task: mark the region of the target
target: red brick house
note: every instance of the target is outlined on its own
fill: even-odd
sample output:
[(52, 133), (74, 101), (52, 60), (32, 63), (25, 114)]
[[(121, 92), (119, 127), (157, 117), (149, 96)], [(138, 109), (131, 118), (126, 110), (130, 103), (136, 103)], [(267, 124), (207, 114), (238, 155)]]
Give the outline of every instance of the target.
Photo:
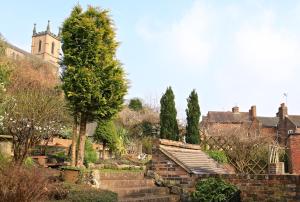
[(206, 116), (202, 116), (201, 129), (203, 134), (207, 133), (206, 129), (210, 128), (211, 129), (216, 127), (220, 130), (230, 127), (240, 127), (242, 126), (253, 132), (258, 135), (263, 135), (270, 136), (275, 138), (277, 134), (277, 127), (279, 119), (278, 117), (269, 117), (257, 116), (256, 111), (256, 106), (251, 106), (248, 112), (240, 112), (238, 107), (236, 106), (232, 108), (232, 111), (209, 111)]
[(244, 127), (258, 135), (267, 136), (273, 137), (279, 144), (283, 146), (287, 146), (289, 155), (289, 163), (290, 161), (289, 172), (294, 173), (300, 174), (300, 115), (289, 115), (287, 106), (283, 102), (278, 109), (275, 117), (264, 117), (256, 115), (256, 106), (252, 106), (248, 112), (240, 112), (238, 107), (233, 107), (231, 111), (208, 111), (207, 116), (203, 116), (201, 124), (201, 131), (204, 136), (208, 134), (208, 129), (212, 129), (217, 128), (220, 134), (228, 128), (237, 127), (243, 126)]

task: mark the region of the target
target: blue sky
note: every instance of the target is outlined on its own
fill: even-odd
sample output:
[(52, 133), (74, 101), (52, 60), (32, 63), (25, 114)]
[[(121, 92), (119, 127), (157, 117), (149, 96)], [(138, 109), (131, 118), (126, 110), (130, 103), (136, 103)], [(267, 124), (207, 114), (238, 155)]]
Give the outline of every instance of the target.
[(123, 1), (119, 0), (101, 1), (62, 1), (56, 0), (39, 2), (32, 0), (22, 1), (10, 0), (1, 3), (0, 22), (0, 31), (9, 42), (25, 50), (30, 51), (33, 23), (37, 23), (37, 31), (45, 30), (48, 18), (51, 22), (51, 31), (56, 32), (73, 7), (78, 2), (84, 7), (88, 5), (98, 6), (109, 10), (117, 28), (117, 36), (121, 44), (118, 53), (118, 57), (122, 62), (130, 80), (131, 86), (127, 98), (140, 97), (152, 105), (159, 106), (159, 99), (169, 84), (174, 90), (179, 119), (185, 119), (186, 99), (193, 88), (198, 92), (201, 110), (203, 115), (212, 110), (230, 110), (234, 105), (238, 105), (241, 111), (248, 111), (251, 105), (257, 105), (258, 116), (275, 116), (280, 103), (284, 101), (283, 93), (288, 93), (288, 100), (289, 114), (300, 114), (300, 93), (299, 86), (300, 64), (300, 1), (274, 1), (252, 0), (239, 1), (195, 0), (155, 0), (149, 1), (131, 0)]

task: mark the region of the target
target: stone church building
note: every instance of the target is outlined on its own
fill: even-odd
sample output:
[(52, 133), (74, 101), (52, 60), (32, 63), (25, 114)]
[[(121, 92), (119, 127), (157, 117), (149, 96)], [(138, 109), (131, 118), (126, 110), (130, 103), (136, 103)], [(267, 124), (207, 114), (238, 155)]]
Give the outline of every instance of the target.
[(58, 73), (59, 62), (60, 60), (61, 38), (60, 34), (61, 30), (59, 28), (59, 32), (57, 35), (51, 32), (50, 27), (50, 21), (48, 21), (48, 24), (45, 31), (37, 32), (36, 28), (36, 24), (34, 24), (33, 32), (32, 37), (31, 53), (30, 53), (19, 48), (9, 43), (5, 43), (7, 44), (6, 54), (7, 56), (15, 59), (28, 58), (41, 60), (41, 61), (50, 63), (51, 64), (55, 67), (56, 67), (56, 72)]

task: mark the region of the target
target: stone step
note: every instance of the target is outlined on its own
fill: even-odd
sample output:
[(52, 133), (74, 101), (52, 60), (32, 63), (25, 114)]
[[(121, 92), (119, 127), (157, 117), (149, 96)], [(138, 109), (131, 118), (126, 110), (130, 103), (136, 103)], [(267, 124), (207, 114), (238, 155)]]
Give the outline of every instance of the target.
[(165, 187), (138, 187), (134, 188), (112, 188), (111, 191), (116, 192), (120, 198), (128, 197), (133, 198), (140, 197), (144, 197), (154, 195), (168, 195), (169, 193), (169, 188)]
[(144, 179), (144, 173), (143, 171), (139, 172), (112, 172), (102, 172), (100, 171), (99, 177), (100, 175), (100, 180), (129, 180), (134, 179), (138, 180), (140, 179)]
[(170, 195), (160, 196), (150, 196), (135, 198), (121, 198), (120, 197), (119, 202), (178, 202), (180, 201), (180, 197), (178, 195), (174, 195), (168, 194)]
[(129, 188), (138, 187), (148, 187), (155, 186), (154, 181), (153, 179), (143, 179), (121, 180), (101, 180), (100, 178), (100, 187), (105, 189), (118, 188), (126, 188), (131, 187)]

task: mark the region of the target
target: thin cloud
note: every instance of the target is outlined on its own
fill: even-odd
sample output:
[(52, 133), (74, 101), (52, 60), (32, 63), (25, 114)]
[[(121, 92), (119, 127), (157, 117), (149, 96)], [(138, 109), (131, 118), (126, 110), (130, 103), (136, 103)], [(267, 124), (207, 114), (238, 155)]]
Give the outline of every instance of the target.
[(256, 75), (257, 79), (266, 79), (274, 82), (290, 80), (294, 75), (295, 70), (299, 64), (300, 53), (299, 44), (299, 38), (296, 37), (286, 29), (275, 27), (270, 19), (270, 13), (267, 15), (263, 15), (261, 21), (263, 23), (256, 25), (252, 25), (242, 26), (240, 30), (235, 35), (235, 47), (236, 57), (241, 68), (242, 68), (246, 71), (252, 72)]
[(162, 54), (162, 57), (168, 65), (172, 65), (173, 67), (194, 68), (202, 68), (208, 64), (213, 52), (213, 45), (210, 38), (209, 32), (212, 16), (207, 7), (196, 0), (192, 7), (188, 10), (185, 13), (180, 19), (171, 23), (163, 29), (158, 30), (150, 29), (156, 26), (150, 23), (150, 21), (144, 20), (137, 23), (137, 32), (142, 39), (151, 43), (156, 43), (159, 54)]

